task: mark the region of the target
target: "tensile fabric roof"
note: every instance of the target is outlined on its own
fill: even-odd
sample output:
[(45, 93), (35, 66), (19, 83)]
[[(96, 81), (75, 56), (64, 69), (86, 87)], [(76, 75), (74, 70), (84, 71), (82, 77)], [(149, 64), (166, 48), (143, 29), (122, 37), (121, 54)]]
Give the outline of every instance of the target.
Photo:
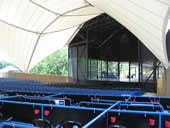
[(85, 22), (103, 13), (107, 13), (107, 14), (115, 19), (133, 33), (136, 37), (140, 39), (149, 50), (163, 63), (165, 67), (168, 67), (169, 65), (166, 48), (166, 36), (168, 20), (170, 19), (170, 0), (0, 0), (0, 61), (6, 61), (11, 63), (15, 65), (22, 70), (26, 72), (27, 71), (45, 57), (71, 42), (71, 41)]

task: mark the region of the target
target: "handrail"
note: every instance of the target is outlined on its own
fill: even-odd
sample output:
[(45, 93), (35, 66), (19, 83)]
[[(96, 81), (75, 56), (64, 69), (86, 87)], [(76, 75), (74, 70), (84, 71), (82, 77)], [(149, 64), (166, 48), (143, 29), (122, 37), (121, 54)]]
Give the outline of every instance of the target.
[(111, 109), (117, 105), (121, 103), (121, 101), (118, 101), (118, 102), (112, 105), (101, 113), (93, 119), (83, 126), (82, 128), (87, 128), (91, 125), (97, 120), (101, 117)]
[(19, 122), (11, 121), (3, 121), (5, 122), (0, 122), (0, 126), (1, 128), (9, 126), (11, 126), (15, 128), (15, 127), (20, 128), (37, 128), (33, 126), (35, 125), (32, 124)]

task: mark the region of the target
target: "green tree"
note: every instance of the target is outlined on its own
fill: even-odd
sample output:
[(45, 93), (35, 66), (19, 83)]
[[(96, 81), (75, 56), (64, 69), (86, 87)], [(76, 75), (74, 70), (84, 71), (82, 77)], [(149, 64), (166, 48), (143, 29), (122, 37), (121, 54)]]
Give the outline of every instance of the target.
[(4, 68), (10, 65), (12, 65), (6, 62), (2, 61), (1, 63), (0, 61), (0, 69)]
[(39, 74), (43, 74), (58, 75), (67, 76), (68, 74), (68, 53), (67, 48), (64, 48), (50, 55), (44, 59), (30, 70), (30, 73)]

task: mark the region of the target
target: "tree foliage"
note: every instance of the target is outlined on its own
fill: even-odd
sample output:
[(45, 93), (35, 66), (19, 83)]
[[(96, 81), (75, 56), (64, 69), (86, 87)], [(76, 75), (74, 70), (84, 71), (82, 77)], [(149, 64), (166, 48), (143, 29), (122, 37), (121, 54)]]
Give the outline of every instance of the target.
[(65, 76), (68, 75), (68, 53), (67, 48), (64, 48), (50, 55), (36, 65), (30, 70), (30, 73), (39, 74), (44, 74), (59, 75)]
[(12, 65), (6, 62), (2, 61), (1, 63), (0, 61), (0, 69), (4, 68), (10, 65)]

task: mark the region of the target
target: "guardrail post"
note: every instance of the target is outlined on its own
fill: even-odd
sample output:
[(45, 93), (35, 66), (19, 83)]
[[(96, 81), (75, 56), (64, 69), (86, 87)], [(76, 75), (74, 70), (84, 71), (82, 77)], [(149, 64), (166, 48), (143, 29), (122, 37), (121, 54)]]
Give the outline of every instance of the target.
[(118, 105), (122, 102), (120, 101), (117, 102), (109, 107), (109, 108), (106, 109), (101, 113), (93, 119), (83, 126), (82, 128), (88, 128), (90, 126), (97, 120), (106, 113), (108, 113), (109, 109), (110, 110), (117, 105)]
[(158, 124), (158, 128), (162, 128), (162, 115), (163, 114), (159, 113), (159, 116), (158, 119), (159, 117), (158, 121), (159, 119)]
[(41, 105), (41, 119), (44, 119), (44, 107), (45, 106)]

